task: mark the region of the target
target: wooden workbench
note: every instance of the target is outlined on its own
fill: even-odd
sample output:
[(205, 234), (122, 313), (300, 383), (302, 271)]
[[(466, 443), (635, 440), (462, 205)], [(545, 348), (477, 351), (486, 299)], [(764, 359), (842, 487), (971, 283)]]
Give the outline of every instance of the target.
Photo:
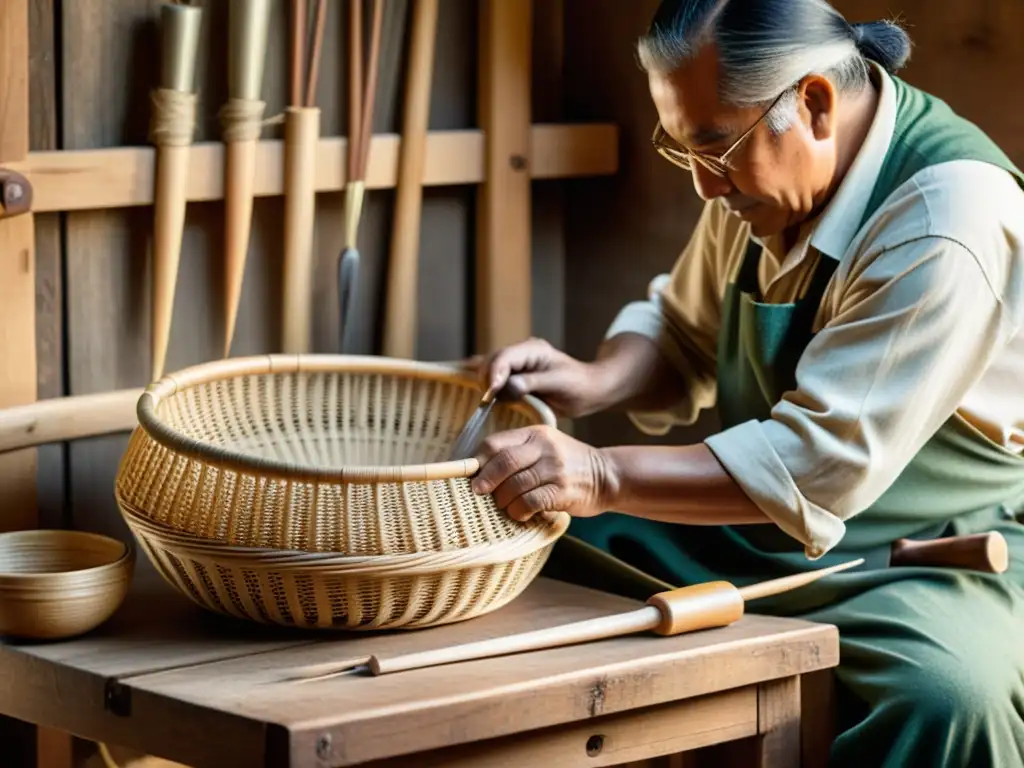
[(355, 765), (499, 765), (615, 765), (751, 737), (760, 738), (760, 766), (799, 766), (799, 676), (837, 665), (838, 639), (834, 627), (751, 615), (729, 628), (670, 638), (635, 636), (579, 646), (374, 677), (358, 672), (310, 680), (348, 659), (376, 652), (391, 653), (472, 640), (590, 617), (634, 606), (630, 600), (540, 578), (517, 601), (490, 615), (449, 627), (371, 635), (326, 635), (261, 627), (206, 613), (163, 585), (149, 569), (140, 569), (130, 597), (111, 621), (85, 638), (49, 644), (0, 643), (0, 712), (33, 723), (140, 750), (200, 768), (320, 768)]

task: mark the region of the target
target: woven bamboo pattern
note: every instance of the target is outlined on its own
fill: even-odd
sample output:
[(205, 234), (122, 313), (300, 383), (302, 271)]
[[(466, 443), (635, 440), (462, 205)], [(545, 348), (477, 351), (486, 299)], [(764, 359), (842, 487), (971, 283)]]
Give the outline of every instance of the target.
[[(521, 592), (542, 568), (556, 539), (566, 531), (569, 516), (560, 514), (519, 524), (497, 509), (491, 497), (473, 494), (468, 481), (478, 468), (475, 460), (445, 461), (446, 453), (483, 394), (476, 380), (445, 366), (373, 357), (305, 355), (275, 355), (210, 363), (166, 376), (146, 389), (138, 405), (139, 420), (119, 468), (114, 492), (121, 512), (143, 550), (167, 580), (194, 601), (214, 611), (259, 621), (307, 627), (382, 628), (426, 626), (468, 618), (501, 606)], [(532, 424), (556, 425), (552, 412), (538, 400), (528, 398), (496, 406), (485, 433)]]

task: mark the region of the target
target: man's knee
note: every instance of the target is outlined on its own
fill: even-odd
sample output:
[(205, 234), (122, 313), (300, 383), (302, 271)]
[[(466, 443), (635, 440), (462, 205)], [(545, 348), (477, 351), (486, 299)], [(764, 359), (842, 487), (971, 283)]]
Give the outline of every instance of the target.
[(927, 727), (938, 727), (944, 734), (952, 728), (967, 726), (998, 716), (1001, 712), (1015, 711), (1014, 699), (1020, 695), (1014, 690), (1021, 687), (1021, 672), (1010, 664), (1000, 664), (998, 659), (965, 655), (959, 658), (943, 655), (940, 660), (932, 653), (911, 663), (897, 690), (892, 691), (894, 705), (902, 715)]

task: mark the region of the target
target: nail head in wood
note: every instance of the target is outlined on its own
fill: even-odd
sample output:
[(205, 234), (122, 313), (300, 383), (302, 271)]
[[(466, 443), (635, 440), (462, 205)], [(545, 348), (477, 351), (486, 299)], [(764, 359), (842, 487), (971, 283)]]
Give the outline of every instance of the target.
[(521, 155), (515, 154), (510, 157), (510, 166), (517, 171), (522, 171), (526, 169), (528, 164), (526, 158)]
[(29, 212), (32, 204), (32, 187), (28, 180), (22, 175), (16, 172), (0, 168), (0, 218), (8, 218)]

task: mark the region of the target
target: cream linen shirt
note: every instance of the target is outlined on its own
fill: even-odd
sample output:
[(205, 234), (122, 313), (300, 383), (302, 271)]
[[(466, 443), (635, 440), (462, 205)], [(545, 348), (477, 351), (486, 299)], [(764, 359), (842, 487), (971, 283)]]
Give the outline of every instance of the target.
[[(840, 261), (816, 315), (815, 336), (798, 362), (796, 391), (786, 393), (765, 422), (748, 421), (709, 437), (705, 442), (738, 484), (771, 520), (804, 545), (807, 558), (817, 559), (842, 540), (846, 522), (876, 501), (933, 433), (955, 412), (1011, 453), (1024, 451), (1024, 193), (1006, 172), (976, 161), (956, 161), (924, 169), (892, 193), (859, 233), (857, 229), (894, 132), (896, 106), (892, 80), (876, 66), (882, 87), (879, 108), (864, 144), (832, 201), (815, 220), (805, 224), (794, 248), (782, 253), (778, 237), (764, 239), (758, 277), (765, 302), (786, 303), (803, 294), (821, 252)], [(605, 336), (634, 332), (654, 339), (688, 385), (672, 409), (663, 413), (630, 413), (631, 420), (644, 432), (663, 435), (675, 424), (692, 424), (701, 410), (715, 405), (715, 356), (723, 293), (743, 259), (750, 227), (713, 200), (707, 203), (694, 233), (670, 274), (658, 275), (650, 284), (648, 299), (624, 306)]]

